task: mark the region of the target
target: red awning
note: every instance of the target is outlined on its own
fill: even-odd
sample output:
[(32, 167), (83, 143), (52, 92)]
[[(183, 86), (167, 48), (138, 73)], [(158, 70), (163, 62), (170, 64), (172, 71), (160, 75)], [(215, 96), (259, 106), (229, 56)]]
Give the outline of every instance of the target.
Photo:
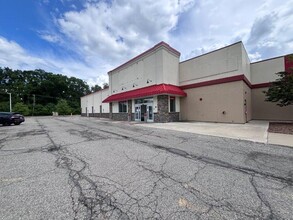
[(117, 94), (112, 95), (103, 100), (103, 103), (117, 101), (122, 101), (131, 99), (136, 98), (148, 97), (149, 96), (166, 94), (167, 95), (186, 96), (186, 93), (178, 87), (173, 85), (167, 84), (160, 84), (158, 85), (154, 85), (142, 88), (129, 91)]

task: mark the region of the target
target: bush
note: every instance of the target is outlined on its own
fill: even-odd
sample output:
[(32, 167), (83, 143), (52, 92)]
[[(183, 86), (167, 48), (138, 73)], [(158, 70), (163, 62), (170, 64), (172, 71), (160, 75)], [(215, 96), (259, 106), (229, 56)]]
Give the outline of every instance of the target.
[(19, 102), (17, 103), (13, 106), (13, 110), (14, 112), (18, 112), (24, 115), (25, 116), (26, 116), (30, 115), (30, 111), (28, 106), (23, 103)]
[(71, 112), (72, 111), (66, 100), (62, 99), (60, 100), (59, 100), (56, 106), (56, 111), (57, 111), (59, 115), (69, 115)]

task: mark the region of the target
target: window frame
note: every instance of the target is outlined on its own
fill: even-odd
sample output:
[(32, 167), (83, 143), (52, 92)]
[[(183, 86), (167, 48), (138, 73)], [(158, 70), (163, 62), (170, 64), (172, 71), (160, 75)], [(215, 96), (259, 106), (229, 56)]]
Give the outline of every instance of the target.
[(176, 97), (174, 96), (170, 96), (169, 99), (169, 111), (172, 112), (176, 112)]
[(127, 107), (128, 109), (128, 101), (119, 101), (118, 104), (118, 112), (121, 113), (127, 113), (128, 112)]

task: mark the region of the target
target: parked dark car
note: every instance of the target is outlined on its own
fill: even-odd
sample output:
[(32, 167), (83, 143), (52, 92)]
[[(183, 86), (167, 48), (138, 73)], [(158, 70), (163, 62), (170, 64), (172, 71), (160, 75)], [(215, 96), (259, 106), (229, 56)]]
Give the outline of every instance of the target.
[(0, 124), (5, 125), (9, 125), (13, 124), (18, 125), (25, 121), (25, 120), (24, 116), (19, 113), (15, 112), (0, 112)]

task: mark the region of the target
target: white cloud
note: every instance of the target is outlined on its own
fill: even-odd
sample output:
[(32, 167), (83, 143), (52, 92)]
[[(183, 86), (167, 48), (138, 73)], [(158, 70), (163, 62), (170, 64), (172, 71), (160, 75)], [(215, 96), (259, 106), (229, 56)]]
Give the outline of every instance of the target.
[(105, 74), (109, 68), (112, 68), (112, 66), (106, 65), (102, 66), (94, 65), (87, 65), (82, 62), (77, 61), (72, 59), (60, 59), (46, 55), (41, 56), (32, 55), (18, 44), (16, 42), (10, 41), (0, 36), (0, 67), (8, 67), (14, 69), (27, 70), (42, 69), (49, 72), (58, 73), (83, 79), (83, 80), (88, 81), (89, 85), (92, 85), (92, 83), (96, 83), (101, 85), (109, 80)]
[(251, 54), (250, 52), (248, 55), (251, 61), (251, 62), (255, 62), (261, 60), (262, 59), (260, 54), (257, 52)]
[[(27, 69), (41, 68), (47, 71), (75, 76), (86, 80), (91, 84), (97, 83), (101, 85), (107, 80), (107, 72), (126, 61), (163, 40), (181, 52), (181, 61), (219, 48), (238, 41), (243, 41), (250, 57), (253, 61), (286, 54), (293, 52), (293, 0), (288, 0), (281, 3), (277, 0), (237, 0), (233, 1), (227, 0), (216, 1), (212, 0), (159, 0), (155, 1), (145, 0), (115, 0), (111, 1), (83, 0), (84, 8), (79, 8), (80, 2), (68, 0), (63, 0), (62, 8), (56, 8), (57, 4), (51, 7), (55, 16), (46, 30), (37, 32), (40, 38), (64, 49), (65, 53), (77, 53), (80, 60), (66, 57), (61, 58), (46, 53), (35, 55), (25, 50), (17, 43), (0, 37), (0, 65), (8, 66), (12, 68)], [(65, 4), (67, 12), (60, 14), (64, 10)], [(48, 0), (43, 0), (46, 4), (50, 4)]]
[(75, 44), (79, 46), (78, 50), (85, 56), (88, 62), (98, 59), (114, 63), (116, 65), (147, 49), (156, 43), (163, 40), (168, 41), (170, 31), (176, 29), (177, 22), (180, 14), (186, 11), (193, 6), (194, 0), (167, 0), (155, 1), (143, 0), (139, 1), (133, 0), (114, 1), (109, 4), (102, 1), (97, 3), (89, 2), (82, 11), (70, 11), (66, 13), (57, 20), (60, 26), (60, 31), (73, 41)]
[(210, 0), (202, 1), (197, 5), (197, 7), (182, 15), (178, 32), (171, 36), (171, 44), (182, 53), (182, 60), (192, 57), (195, 54), (200, 54), (202, 47), (204, 52), (209, 51), (205, 48), (216, 49), (213, 45), (227, 45), (242, 40), (249, 54), (260, 54), (263, 59), (285, 54), (293, 52), (290, 46), (293, 39), (293, 1), (289, 0), (280, 4), (279, 0), (266, 0), (254, 1), (234, 0), (236, 1), (222, 0), (217, 2)]
[(59, 36), (47, 33), (40, 33), (39, 36), (43, 39), (49, 42), (53, 43), (57, 43), (62, 41), (62, 40)]

